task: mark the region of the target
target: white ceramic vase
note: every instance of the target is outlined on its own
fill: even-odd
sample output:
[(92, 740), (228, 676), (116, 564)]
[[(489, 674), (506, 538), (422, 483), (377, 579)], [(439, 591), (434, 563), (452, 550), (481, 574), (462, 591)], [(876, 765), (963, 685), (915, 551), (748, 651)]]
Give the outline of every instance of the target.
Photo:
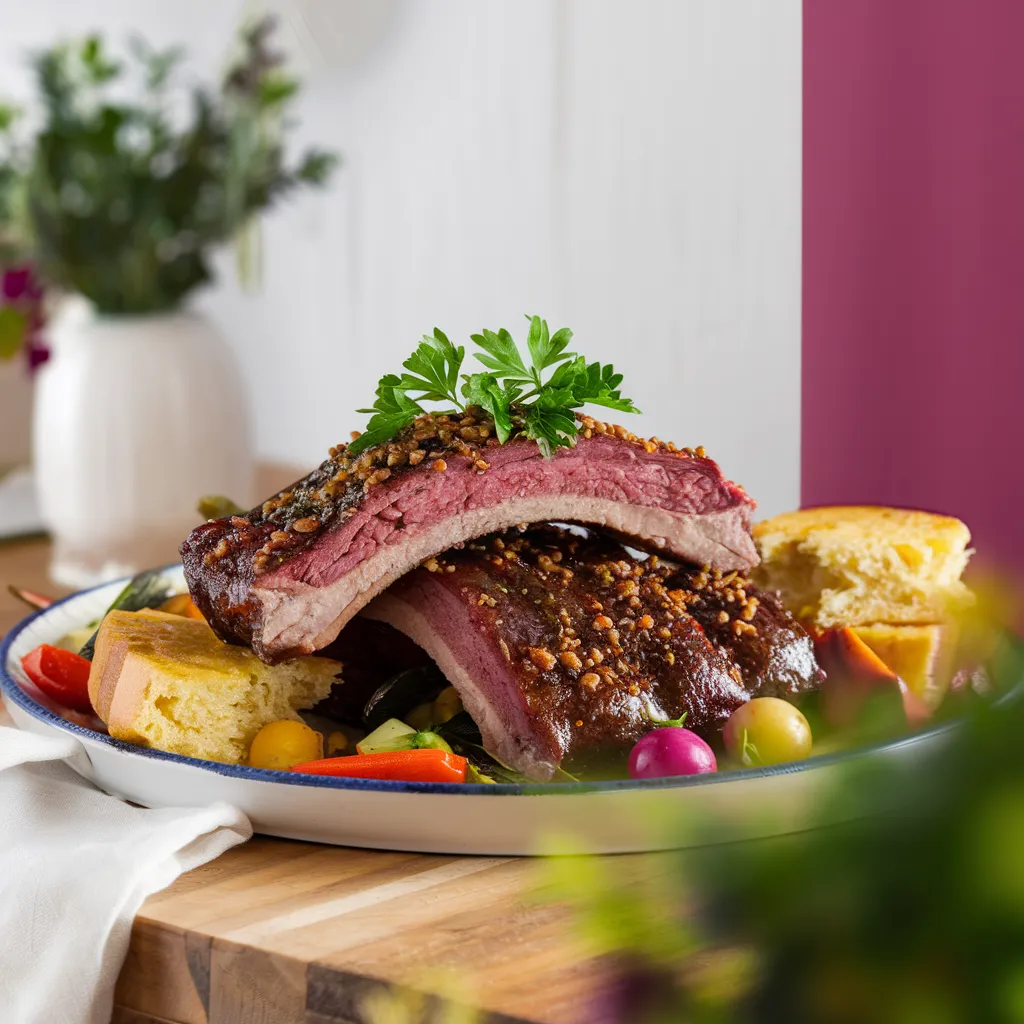
[(195, 503), (203, 494), (223, 494), (244, 505), (252, 501), (253, 461), (249, 414), (239, 367), (223, 339), (202, 316), (188, 312), (119, 317), (98, 316), (77, 300), (66, 306), (48, 334), (54, 354), (38, 375), (33, 434), (33, 461), (41, 512), (55, 542), (51, 575), (64, 586), (81, 587), (174, 560), (179, 543), (199, 521)]

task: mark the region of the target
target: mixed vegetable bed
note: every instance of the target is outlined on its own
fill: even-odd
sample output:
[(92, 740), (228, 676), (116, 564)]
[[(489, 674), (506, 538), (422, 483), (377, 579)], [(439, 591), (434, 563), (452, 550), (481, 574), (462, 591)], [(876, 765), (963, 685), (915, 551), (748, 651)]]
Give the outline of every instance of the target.
[[(686, 727), (686, 718), (651, 722), (651, 727), (621, 760), (559, 772), (555, 781), (585, 781), (615, 777), (648, 780), (802, 761), (813, 754), (895, 736), (925, 724), (932, 716), (918, 697), (860, 640), (852, 629), (819, 630), (814, 634), (816, 653), (828, 676), (820, 692), (806, 695), (801, 706), (775, 697), (757, 697), (739, 707), (726, 722), (718, 743), (711, 743)], [(400, 671), (373, 692), (355, 721), (336, 722), (314, 712), (265, 723), (250, 741), (244, 763), (252, 767), (320, 776), (436, 783), (525, 783), (531, 781), (484, 749), (478, 727), (463, 707), (458, 694), (436, 667), (429, 665)], [(94, 717), (89, 687), (97, 641), (108, 615), (51, 644), (41, 644), (22, 658), (22, 667), (29, 680), (51, 701), (101, 730), (104, 724)], [(108, 610), (146, 617), (158, 612), (173, 630), (202, 618), (187, 594), (172, 594), (163, 572), (140, 573), (117, 597)], [(968, 686), (948, 697), (945, 710), (953, 714), (959, 702), (975, 692)], [(18, 596), (34, 607), (44, 607), (47, 598), (21, 591)]]

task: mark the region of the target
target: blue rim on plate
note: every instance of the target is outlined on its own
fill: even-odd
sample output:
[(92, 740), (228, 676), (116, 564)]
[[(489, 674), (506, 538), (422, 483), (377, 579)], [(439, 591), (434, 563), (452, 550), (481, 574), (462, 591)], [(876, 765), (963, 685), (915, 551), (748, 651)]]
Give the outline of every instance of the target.
[[(127, 584), (127, 578), (101, 584), (64, 597), (24, 618), (5, 635), (0, 645), (0, 690), (6, 698), (30, 715), (77, 737), (86, 738), (122, 752), (186, 765), (230, 777), (300, 786), (385, 792), (499, 796), (572, 794), (626, 790), (657, 791), (756, 779), (826, 767), (883, 751), (890, 752), (937, 736), (954, 728), (957, 723), (950, 721), (896, 740), (843, 751), (814, 756), (802, 761), (773, 766), (729, 770), (725, 772), (647, 780), (626, 779), (597, 782), (564, 782), (525, 784), (498, 783), (494, 784), (405, 782), (318, 776), (213, 762), (139, 746), (119, 740), (67, 720), (40, 704), (26, 692), (8, 670), (11, 647), (26, 628), (58, 607), (91, 592), (118, 583)], [(166, 573), (181, 566), (170, 565), (163, 568)]]

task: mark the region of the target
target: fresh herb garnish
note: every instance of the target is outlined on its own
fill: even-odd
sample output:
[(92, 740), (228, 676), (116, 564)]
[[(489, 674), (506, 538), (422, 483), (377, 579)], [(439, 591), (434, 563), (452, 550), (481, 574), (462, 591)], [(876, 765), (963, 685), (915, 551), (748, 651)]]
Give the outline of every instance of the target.
[(242, 516), (245, 510), (231, 499), (221, 495), (208, 495), (200, 498), (197, 504), (197, 511), (206, 520), (225, 518), (234, 515)]
[(469, 405), (481, 406), (494, 420), (496, 437), (502, 444), (514, 436), (524, 436), (537, 442), (544, 455), (549, 456), (559, 447), (574, 445), (580, 428), (574, 411), (590, 403), (629, 413), (640, 412), (619, 390), (622, 378), (610, 364), (587, 363), (585, 357), (566, 351), (573, 334), (567, 327), (550, 334), (547, 322), (533, 315), (527, 339), (528, 366), (508, 330), (486, 331), (470, 336), (480, 350), (473, 353), (488, 372), (460, 374), (466, 349), (454, 346), (439, 328), (425, 337), (402, 366), (407, 372), (402, 375), (389, 374), (380, 379), (373, 408), (357, 410), (372, 415), (365, 431), (349, 445), (349, 453), (355, 454), (390, 439), (428, 409), (422, 403), (442, 403), (447, 411), (464, 412)]
[(654, 728), (675, 727), (680, 728), (684, 726), (690, 712), (684, 712), (679, 718), (673, 719), (662, 718), (653, 710), (652, 706), (649, 702), (644, 705), (642, 712)]
[(740, 759), (742, 764), (746, 767), (753, 767), (762, 765), (763, 761), (755, 745), (748, 739), (748, 731), (744, 728), (742, 738), (742, 746)]
[(679, 718), (666, 720), (656, 723), (656, 728), (663, 728), (668, 727), (679, 728), (683, 728), (688, 717), (688, 712), (684, 712)]

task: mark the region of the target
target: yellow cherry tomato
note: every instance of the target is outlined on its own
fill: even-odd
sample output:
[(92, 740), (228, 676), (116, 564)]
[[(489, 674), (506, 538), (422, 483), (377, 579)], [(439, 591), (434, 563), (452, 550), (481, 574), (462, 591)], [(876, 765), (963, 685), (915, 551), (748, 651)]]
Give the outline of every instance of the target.
[(448, 721), (463, 710), (463, 706), (460, 696), (454, 687), (449, 686), (442, 690), (433, 703), (433, 724), (441, 724)]
[(291, 720), (277, 720), (262, 727), (251, 744), (249, 755), (249, 765), (253, 767), (280, 770), (287, 770), (298, 764), (323, 758), (323, 736), (302, 722)]
[(812, 737), (810, 726), (803, 714), (793, 705), (779, 698), (754, 698), (733, 712), (723, 730), (723, 740), (729, 753), (746, 766), (772, 765), (805, 759), (811, 753)]
[(327, 747), (327, 756), (333, 756), (342, 754), (349, 747), (349, 741), (347, 736), (341, 731), (334, 731), (328, 736)]
[(417, 706), (403, 716), (403, 721), (417, 731), (428, 730), (434, 722), (434, 706), (432, 702), (428, 702)]

